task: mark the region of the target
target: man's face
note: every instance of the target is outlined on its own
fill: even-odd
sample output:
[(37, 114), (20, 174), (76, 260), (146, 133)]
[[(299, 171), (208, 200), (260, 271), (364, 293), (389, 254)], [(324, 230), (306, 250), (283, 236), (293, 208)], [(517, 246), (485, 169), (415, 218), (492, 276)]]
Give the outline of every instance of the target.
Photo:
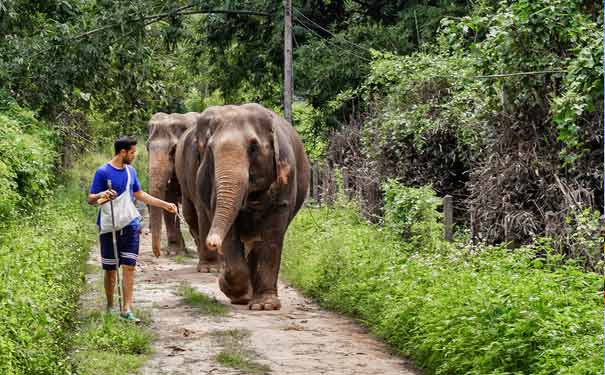
[(130, 150), (121, 150), (120, 152), (122, 156), (122, 160), (124, 164), (130, 164), (134, 161), (136, 154), (137, 150), (136, 149), (136, 145), (130, 146)]

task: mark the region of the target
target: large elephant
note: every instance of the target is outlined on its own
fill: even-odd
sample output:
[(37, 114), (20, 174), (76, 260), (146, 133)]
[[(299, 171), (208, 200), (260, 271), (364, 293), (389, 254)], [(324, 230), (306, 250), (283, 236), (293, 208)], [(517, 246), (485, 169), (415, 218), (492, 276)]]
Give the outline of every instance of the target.
[[(153, 115), (148, 124), (149, 135), (147, 146), (149, 153), (149, 191), (151, 195), (164, 200), (178, 204), (180, 197), (180, 187), (175, 172), (175, 153), (178, 140), (187, 129), (195, 125), (200, 114), (195, 112), (191, 112), (184, 114), (168, 114), (160, 112)], [(173, 252), (178, 253), (185, 250), (185, 245), (181, 232), (179, 222), (174, 215), (154, 207), (150, 207), (150, 229), (152, 236), (152, 249), (155, 256), (160, 256), (160, 244), (162, 221), (162, 215), (166, 226), (168, 241), (167, 253)]]
[[(219, 286), (232, 303), (247, 304), (251, 310), (273, 310), (282, 307), (276, 291), (284, 237), (289, 224), (302, 205), (307, 194), (310, 168), (300, 137), (291, 125), (275, 113), (257, 104), (247, 104), (238, 106), (211, 107), (204, 111), (199, 118), (195, 130), (189, 130), (181, 140), (177, 153), (177, 173), (190, 180), (182, 185), (187, 185), (202, 215), (198, 215), (200, 246), (204, 255), (216, 251), (224, 256), (224, 267), (219, 279)], [(186, 162), (182, 151), (191, 160), (199, 158), (197, 163)]]

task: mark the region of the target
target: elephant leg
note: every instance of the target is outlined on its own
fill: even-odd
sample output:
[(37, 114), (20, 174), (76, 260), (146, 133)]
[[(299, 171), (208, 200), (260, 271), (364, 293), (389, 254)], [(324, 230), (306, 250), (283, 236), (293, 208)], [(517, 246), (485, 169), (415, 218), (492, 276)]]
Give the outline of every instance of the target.
[(197, 211), (198, 219), (198, 226), (199, 242), (197, 243), (198, 255), (199, 259), (197, 268), (199, 272), (205, 273), (220, 272), (220, 266), (223, 259), (217, 252), (208, 250), (206, 246), (206, 239), (211, 225), (211, 221), (202, 207), (198, 207)]
[[(180, 227), (180, 222), (174, 213), (173, 215), (163, 210), (164, 220), (166, 227), (168, 242), (168, 253), (172, 252), (178, 254), (185, 251), (185, 246)], [(178, 205), (178, 187), (175, 186), (176, 182), (173, 179), (167, 188), (166, 195), (166, 201), (174, 203)]]
[(277, 310), (281, 308), (281, 303), (278, 297), (277, 290), (277, 285), (284, 235), (284, 230), (274, 229), (263, 236), (263, 240), (255, 243), (253, 248), (248, 257), (248, 264), (251, 275), (251, 281), (253, 292), (253, 297), (249, 304), (250, 310)]
[(247, 304), (250, 300), (252, 293), (250, 283), (250, 274), (248, 266), (245, 259), (243, 244), (236, 237), (232, 235), (233, 228), (228, 234), (223, 243), (223, 249), (225, 265), (223, 270), (219, 278), (219, 286), (222, 292), (230, 299), (232, 304)]

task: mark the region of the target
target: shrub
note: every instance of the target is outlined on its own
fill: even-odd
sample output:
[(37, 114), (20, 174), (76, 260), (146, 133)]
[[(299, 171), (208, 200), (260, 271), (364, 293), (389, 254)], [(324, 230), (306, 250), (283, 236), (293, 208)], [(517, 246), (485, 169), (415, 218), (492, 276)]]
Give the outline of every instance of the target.
[(0, 126), (3, 130), (0, 134), (0, 218), (6, 218), (16, 213), (15, 208), (29, 209), (46, 200), (49, 193), (53, 186), (55, 172), (54, 165), (57, 155), (54, 133), (41, 126), (30, 111), (22, 109), (12, 102), (5, 100), (0, 100)]
[(284, 249), (283, 276), (327, 307), (349, 314), (361, 321), (395, 348), (437, 374), (595, 374), (602, 371), (603, 333), (602, 326), (602, 279), (596, 274), (583, 272), (554, 253), (547, 242), (538, 242), (511, 252), (503, 247), (441, 243), (437, 251), (427, 252), (420, 242), (403, 242), (389, 230), (365, 223), (352, 211), (340, 208), (333, 210), (325, 208), (320, 210), (308, 209), (301, 211), (290, 227)]
[(83, 268), (95, 231), (93, 226), (94, 220), (82, 210), (83, 194), (79, 191), (67, 191), (62, 187), (53, 197), (52, 203), (5, 226), (0, 233), (0, 273), (2, 280), (0, 284), (0, 349), (0, 373), (19, 374), (50, 374), (66, 372), (65, 350), (67, 343), (66, 330), (73, 318), (83, 281)]
[(390, 180), (383, 184), (384, 196), (384, 214), (385, 226), (394, 232), (405, 237), (413, 241), (419, 239), (424, 246), (432, 248), (439, 243), (439, 239), (443, 232), (443, 225), (441, 224), (443, 216), (438, 210), (442, 203), (441, 199), (435, 196), (434, 192), (430, 187), (414, 188), (404, 186), (392, 178)]

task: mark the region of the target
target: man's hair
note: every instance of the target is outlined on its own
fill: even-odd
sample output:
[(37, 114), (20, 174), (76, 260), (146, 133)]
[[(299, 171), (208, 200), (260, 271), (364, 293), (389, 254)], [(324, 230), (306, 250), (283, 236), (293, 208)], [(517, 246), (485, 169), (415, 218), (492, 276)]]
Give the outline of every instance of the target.
[(116, 155), (122, 150), (130, 151), (128, 150), (130, 150), (132, 146), (137, 144), (137, 140), (133, 137), (129, 136), (120, 136), (114, 143), (114, 147), (115, 155)]

